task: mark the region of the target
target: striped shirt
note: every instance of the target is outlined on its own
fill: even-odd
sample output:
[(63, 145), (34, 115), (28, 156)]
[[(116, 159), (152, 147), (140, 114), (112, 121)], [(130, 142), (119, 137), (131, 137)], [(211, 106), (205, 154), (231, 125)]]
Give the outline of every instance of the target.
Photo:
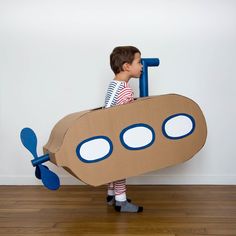
[(132, 90), (127, 83), (128, 82), (122, 81), (112, 80), (114, 81), (110, 82), (105, 99), (105, 108), (111, 107), (117, 105), (125, 104), (130, 102), (134, 100), (134, 95)]

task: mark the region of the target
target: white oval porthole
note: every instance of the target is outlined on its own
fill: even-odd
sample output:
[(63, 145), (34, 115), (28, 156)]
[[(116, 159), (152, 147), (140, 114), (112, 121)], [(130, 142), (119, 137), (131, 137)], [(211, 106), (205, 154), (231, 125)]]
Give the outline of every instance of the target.
[(76, 149), (76, 153), (79, 159), (84, 162), (88, 163), (92, 163), (100, 161), (105, 159), (109, 157), (111, 154), (113, 150), (113, 146), (111, 141), (108, 137), (104, 136), (94, 136), (94, 137), (87, 139), (83, 141), (78, 145)]
[(165, 137), (169, 138), (170, 139), (180, 139), (192, 134), (195, 128), (195, 121), (193, 117), (189, 115), (184, 113), (179, 113), (181, 114), (176, 114), (169, 117), (164, 120), (162, 127), (162, 131)]
[(123, 130), (122, 131), (120, 135), (120, 140), (123, 146), (126, 148), (130, 150), (137, 150), (144, 149), (152, 145), (155, 139), (155, 133), (152, 127), (148, 125), (144, 124), (135, 124), (130, 126), (129, 126)]

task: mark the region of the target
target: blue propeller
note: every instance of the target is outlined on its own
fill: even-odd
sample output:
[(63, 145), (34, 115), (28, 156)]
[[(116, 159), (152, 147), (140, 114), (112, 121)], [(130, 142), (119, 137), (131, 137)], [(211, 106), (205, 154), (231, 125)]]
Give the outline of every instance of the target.
[(39, 179), (41, 179), (45, 187), (51, 190), (57, 190), (60, 186), (60, 181), (57, 175), (48, 168), (48, 167), (41, 164), (49, 160), (50, 160), (49, 155), (49, 154), (43, 155), (45, 156), (38, 157), (37, 152), (37, 138), (33, 130), (29, 128), (24, 128), (23, 130), (22, 128), (20, 135), (21, 141), (22, 143), (29, 152), (33, 155), (34, 159), (33, 161), (32, 159), (32, 165), (36, 167), (35, 172), (35, 176)]

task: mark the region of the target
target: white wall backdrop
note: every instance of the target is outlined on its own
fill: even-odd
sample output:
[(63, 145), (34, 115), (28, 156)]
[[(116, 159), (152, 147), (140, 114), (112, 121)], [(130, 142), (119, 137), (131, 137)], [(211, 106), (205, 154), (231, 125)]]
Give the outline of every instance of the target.
[[(109, 54), (116, 45), (135, 45), (141, 50), (143, 57), (160, 57), (160, 66), (149, 70), (150, 95), (177, 93), (190, 97), (198, 103), (204, 112), (208, 126), (208, 137), (205, 147), (190, 161), (176, 166), (129, 179), (129, 183), (138, 184), (236, 184), (235, 128), (236, 114), (235, 104), (236, 100), (236, 1), (232, 0), (121, 0), (117, 1), (107, 0), (60, 0), (0, 0), (0, 142), (0, 184), (41, 184), (34, 178), (34, 171), (30, 161), (32, 157), (22, 145), (19, 138), (20, 130), (26, 126), (33, 128), (38, 136), (38, 153), (42, 155), (42, 147), (47, 141), (52, 128), (58, 120), (70, 113), (96, 107), (103, 105), (106, 88), (113, 76), (109, 66)], [(72, 177), (65, 170), (49, 165), (59, 175), (63, 184), (81, 184), (78, 180)], [(138, 97), (138, 80), (130, 82)]]

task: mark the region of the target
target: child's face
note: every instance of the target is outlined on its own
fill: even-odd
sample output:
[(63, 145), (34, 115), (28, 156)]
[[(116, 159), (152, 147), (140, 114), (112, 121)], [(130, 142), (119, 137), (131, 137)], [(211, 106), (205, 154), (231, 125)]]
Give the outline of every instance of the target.
[(139, 78), (141, 76), (142, 70), (141, 57), (140, 53), (135, 53), (134, 59), (132, 63), (131, 65), (130, 63), (130, 76), (134, 78)]

